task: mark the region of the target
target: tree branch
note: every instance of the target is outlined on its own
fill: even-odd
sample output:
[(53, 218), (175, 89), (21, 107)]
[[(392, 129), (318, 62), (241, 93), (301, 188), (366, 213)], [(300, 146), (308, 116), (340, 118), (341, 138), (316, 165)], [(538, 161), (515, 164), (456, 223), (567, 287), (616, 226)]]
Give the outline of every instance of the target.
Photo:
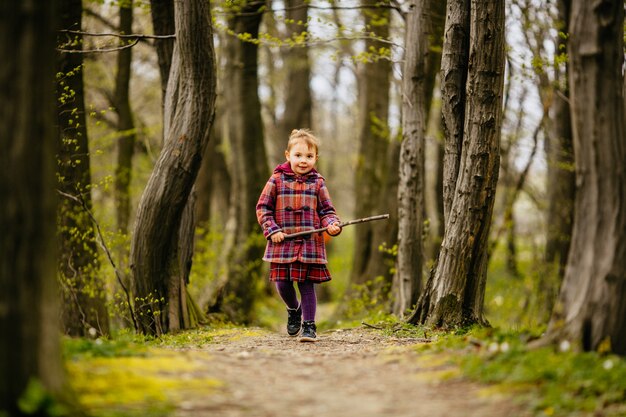
[(138, 330), (137, 323), (134, 314), (131, 301), (130, 293), (124, 284), (120, 273), (113, 259), (112, 255), (105, 242), (102, 232), (98, 223), (93, 214), (86, 204), (82, 197), (77, 197), (73, 195), (57, 190), (60, 195), (70, 199), (80, 204), (83, 209), (91, 219), (95, 226), (98, 236), (98, 243), (107, 255), (108, 259), (114, 270), (117, 279), (119, 283), (126, 295), (127, 303), (133, 324), (136, 331)]

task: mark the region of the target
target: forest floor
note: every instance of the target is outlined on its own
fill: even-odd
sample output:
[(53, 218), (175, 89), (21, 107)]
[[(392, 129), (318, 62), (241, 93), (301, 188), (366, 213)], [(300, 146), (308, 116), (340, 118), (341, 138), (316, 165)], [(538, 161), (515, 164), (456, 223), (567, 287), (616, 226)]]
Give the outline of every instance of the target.
[[(452, 417), (529, 416), (528, 408), (514, 400), (513, 391), (503, 391), (492, 386), (471, 381), (464, 377), (451, 356), (462, 354), (457, 350), (431, 350), (429, 339), (402, 335), (362, 325), (357, 327), (320, 331), (316, 343), (304, 343), (287, 336), (285, 329), (274, 331), (258, 328), (225, 327), (197, 329), (150, 342), (124, 342), (124, 338), (108, 341), (69, 340), (66, 344), (67, 363), (71, 381), (80, 401), (92, 416), (261, 417), (401, 417), (405, 416)], [(469, 342), (466, 349), (477, 349)]]
[(205, 375), (221, 382), (209, 395), (188, 398), (173, 412), (175, 416), (271, 417), (308, 416), (343, 417), (426, 416), (430, 417), (517, 416), (525, 415), (510, 397), (492, 392), (483, 385), (461, 379), (455, 366), (440, 357), (419, 351), (415, 346), (426, 342), (419, 339), (389, 337), (374, 329), (360, 327), (321, 332), (316, 343), (303, 343), (282, 333), (270, 332), (264, 330), (228, 333), (215, 337), (212, 342), (200, 350), (188, 349), (187, 355), (208, 354)]

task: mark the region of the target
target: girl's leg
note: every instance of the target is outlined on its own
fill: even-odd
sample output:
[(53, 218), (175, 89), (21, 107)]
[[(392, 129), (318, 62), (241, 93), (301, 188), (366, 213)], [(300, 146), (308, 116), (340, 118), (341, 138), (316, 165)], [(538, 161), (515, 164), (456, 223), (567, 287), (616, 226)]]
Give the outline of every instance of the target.
[(299, 305), (295, 289), (292, 281), (276, 281), (275, 284), (277, 290), (279, 294), (289, 309), (298, 309)]
[(302, 282), (298, 282), (298, 287), (301, 297), (302, 317), (304, 321), (314, 321), (316, 313), (316, 305), (317, 303), (314, 282), (310, 281), (306, 281)]

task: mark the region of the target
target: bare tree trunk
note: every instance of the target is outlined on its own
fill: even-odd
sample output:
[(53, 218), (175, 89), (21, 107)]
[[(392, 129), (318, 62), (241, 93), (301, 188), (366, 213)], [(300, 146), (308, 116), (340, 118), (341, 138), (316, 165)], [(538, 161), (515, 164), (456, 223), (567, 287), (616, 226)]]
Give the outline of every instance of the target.
[[(386, 189), (389, 175), (397, 176), (397, 171), (390, 173), (389, 164), (390, 135), (388, 121), (391, 64), (388, 59), (376, 57), (374, 53), (369, 62), (364, 63), (358, 76), (359, 92), (359, 147), (355, 183), (356, 194), (355, 217), (371, 216), (395, 196), (387, 195), (391, 190)], [(380, 244), (387, 243), (390, 247), (394, 242), (385, 241), (389, 235), (385, 228), (396, 227), (389, 221), (376, 224), (364, 224), (355, 230), (355, 246), (351, 282), (355, 284), (362, 284), (383, 275), (386, 281), (390, 281), (390, 267), (383, 261), (384, 256), (379, 249)], [(363, 8), (363, 15), (367, 30), (384, 39), (389, 38), (389, 8)], [(365, 40), (365, 51), (377, 50), (381, 45), (374, 40)], [(363, 0), (363, 6), (374, 6), (373, 1)]]
[[(231, 37), (228, 49), (228, 79), (224, 84), (224, 94), (229, 110), (228, 134), (233, 155), (232, 187), (231, 200), (233, 207), (232, 211), (236, 226), (233, 247), (228, 255), (229, 269), (228, 280), (224, 289), (221, 293), (222, 299), (221, 308), (232, 320), (245, 323), (250, 322), (256, 293), (257, 281), (261, 279), (262, 257), (265, 245), (265, 240), (259, 230), (255, 210), (256, 202), (269, 174), (265, 149), (260, 100), (258, 94), (258, 45)], [(242, 4), (241, 13), (234, 17), (228, 26), (237, 34), (246, 33), (251, 35), (254, 40), (258, 37), (260, 23), (263, 15), (260, 11), (265, 5), (264, 1), (251, 0)]]
[(55, 2), (0, 2), (0, 59), (3, 68), (0, 74), (0, 192), (3, 197), (0, 206), (0, 229), (2, 233), (0, 244), (0, 362), (0, 409), (10, 416), (23, 415), (18, 406), (28, 386), (37, 390), (37, 384), (42, 384), (44, 390), (55, 396), (61, 392), (64, 382), (60, 352), (58, 290), (56, 275), (57, 243), (55, 237), (55, 223), (58, 198), (55, 179), (57, 147), (59, 142), (56, 119), (54, 84), (56, 71), (55, 60), (55, 43), (59, 9)]
[(577, 187), (574, 224), (571, 247), (560, 296), (548, 328), (547, 340), (568, 340), (584, 350), (598, 350), (601, 346), (621, 355), (626, 354), (626, 329), (623, 320), (626, 315), (626, 206), (626, 175), (624, 169), (626, 158), (626, 148), (624, 140), (626, 136), (625, 119), (623, 64), (624, 6), (621, 0), (590, 2), (582, 0), (572, 0), (569, 43), (571, 108), (572, 108)]
[[(117, 218), (117, 230), (124, 234), (128, 233), (128, 226), (131, 210), (130, 185), (132, 173), (132, 162), (136, 138), (136, 134), (130, 102), (129, 95), (131, 72), (132, 48), (125, 48), (118, 51), (117, 56), (117, 70), (114, 99), (114, 103), (118, 117), (117, 129), (118, 133), (117, 152), (117, 163), (115, 173), (115, 194)], [(133, 13), (133, 0), (129, 0), (120, 3), (120, 32), (125, 34), (132, 33)], [(126, 45), (128, 41), (121, 38), (120, 45)]]
[[(174, 0), (150, 0), (151, 8), (151, 14), (154, 34), (162, 36), (167, 35), (173, 35), (175, 31)], [(166, 98), (166, 92), (172, 60), (173, 52), (175, 43), (174, 38), (168, 38), (166, 39), (156, 39), (154, 42), (157, 52), (160, 74), (162, 90), (162, 97)]]
[(402, 92), (402, 132), (403, 136), (400, 154), (398, 197), (398, 249), (397, 272), (394, 278), (393, 290), (394, 300), (393, 313), (402, 317), (406, 310), (414, 305), (419, 296), (423, 263), (423, 243), (422, 239), (424, 206), (424, 163), (426, 120), (425, 97), (426, 65), (428, 50), (427, 2), (416, 2), (406, 17), (406, 34)]
[(458, 177), (462, 146), (463, 132), (466, 114), (466, 85), (468, 73), (468, 65), (470, 45), (470, 0), (448, 0), (448, 6), (444, 34), (444, 43), (442, 55), (441, 70), (442, 105), (442, 125), (444, 133), (443, 181), (444, 229), (450, 215), (451, 206), (455, 196), (456, 181)]
[[(106, 291), (105, 284), (98, 273), (99, 269), (96, 240), (93, 223), (88, 211), (92, 209), (90, 161), (84, 102), (83, 65), (83, 55), (79, 53), (62, 53), (58, 55), (57, 70), (62, 76), (57, 79), (58, 124), (60, 144), (59, 145), (58, 166), (59, 190), (67, 195), (60, 200), (58, 215), (59, 245), (59, 269), (63, 299), (62, 308), (63, 326), (66, 333), (73, 336), (84, 336), (93, 327), (100, 334), (109, 334), (109, 319), (106, 306)], [(82, 7), (81, 0), (69, 0), (61, 4), (61, 28), (80, 31), (82, 26)], [(82, 50), (82, 35), (60, 35), (59, 40), (64, 49)]]
[[(553, 116), (551, 134), (547, 136), (546, 145), (548, 180), (547, 188), (548, 202), (547, 222), (548, 226), (545, 257), (547, 262), (558, 264), (558, 282), (549, 282), (545, 276), (541, 277), (540, 288), (541, 293), (545, 295), (545, 311), (551, 313), (557, 294), (559, 285), (563, 277), (570, 247), (574, 210), (574, 201), (576, 192), (572, 125), (569, 101), (570, 97), (568, 85), (568, 64), (561, 71), (556, 63), (557, 84), (556, 91), (553, 95), (552, 110)], [(569, 0), (561, 0), (557, 2), (561, 30), (566, 32), (569, 22), (569, 14), (571, 6)], [(568, 39), (559, 35), (557, 44), (559, 50), (566, 50)]]
[(160, 334), (169, 330), (184, 327), (182, 302), (179, 297), (182, 291), (176, 292), (172, 283), (181, 283), (180, 261), (178, 248), (181, 219), (198, 172), (214, 118), (216, 89), (215, 59), (211, 15), (208, 1), (182, 1), (176, 3), (176, 41), (165, 106), (165, 144), (140, 201), (131, 249), (131, 268), (133, 272), (136, 298), (135, 307), (141, 331), (148, 334)]
[[(502, 115), (502, 94), (504, 75), (504, 0), (477, 1), (472, 0), (470, 18), (470, 30), (466, 35), (471, 39), (468, 63), (466, 117), (463, 137), (459, 138), (463, 145), (457, 179), (450, 178), (456, 185), (446, 224), (444, 238), (436, 265), (409, 321), (445, 327), (471, 323), (484, 323), (483, 308), (487, 260), (487, 242), (498, 175), (500, 130)], [(448, 7), (448, 17), (460, 12), (453, 7)], [(444, 90), (444, 102), (451, 99)], [(444, 48), (444, 58), (447, 52)]]
[(407, 15), (407, 30), (402, 95), (402, 125), (403, 138), (400, 159), (398, 195), (398, 247), (397, 266), (392, 289), (394, 302), (393, 307), (394, 314), (401, 316), (417, 302), (421, 290), (422, 274), (424, 259), (424, 220), (426, 215), (425, 200), (425, 162), (426, 132), (436, 76), (441, 60), (441, 54), (434, 51), (442, 36), (445, 7), (445, 2), (428, 1), (417, 2)]
[[(286, 79), (284, 110), (284, 116), (280, 121), (276, 136), (273, 140), (277, 141), (276, 147), (278, 160), (284, 160), (284, 152), (287, 140), (292, 129), (312, 127), (312, 101), (310, 85), (311, 69), (307, 45), (297, 44), (286, 49), (282, 55), (284, 64), (287, 70)], [(288, 0), (284, 3), (286, 7), (287, 33), (289, 39), (296, 40), (300, 38), (299, 42), (308, 40), (308, 1), (302, 0)]]

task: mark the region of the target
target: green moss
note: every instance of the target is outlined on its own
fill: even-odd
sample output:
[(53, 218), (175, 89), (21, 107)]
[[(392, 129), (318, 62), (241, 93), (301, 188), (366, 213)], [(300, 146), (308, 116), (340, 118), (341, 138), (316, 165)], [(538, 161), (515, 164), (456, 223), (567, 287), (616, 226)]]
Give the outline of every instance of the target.
[(77, 394), (80, 404), (94, 416), (156, 416), (167, 415), (174, 409), (174, 405), (190, 398), (204, 396), (213, 389), (222, 385), (219, 380), (209, 377), (211, 356), (200, 351), (183, 354), (179, 351), (174, 351), (162, 348), (150, 347), (143, 352), (143, 356), (100, 357), (86, 356), (69, 361), (67, 367), (72, 387)]

